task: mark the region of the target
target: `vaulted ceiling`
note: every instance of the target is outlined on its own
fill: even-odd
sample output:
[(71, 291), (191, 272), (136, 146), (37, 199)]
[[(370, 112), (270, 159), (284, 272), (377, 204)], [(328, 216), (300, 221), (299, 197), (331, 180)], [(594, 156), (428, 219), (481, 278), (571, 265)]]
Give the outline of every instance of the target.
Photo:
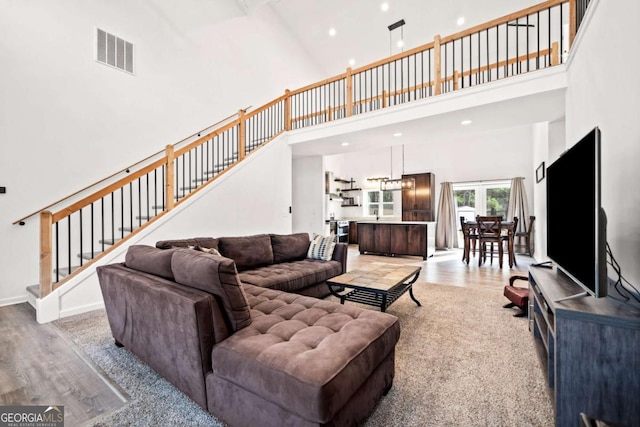
[[(261, 8), (269, 8), (282, 22), (283, 26), (308, 54), (311, 59), (327, 78), (342, 73), (349, 67), (356, 68), (411, 48), (433, 41), (435, 35), (446, 36), (537, 4), (541, 0), (466, 0), (446, 1), (424, 0), (236, 0), (243, 12), (249, 14), (254, 13)], [(294, 155), (334, 154), (344, 149), (335, 149), (343, 141), (348, 140), (353, 151), (359, 146), (390, 145), (389, 133), (402, 132), (407, 136), (424, 134), (424, 129), (428, 128), (431, 135), (452, 135), (459, 132), (468, 135), (474, 131), (473, 127), (462, 129), (458, 126), (462, 114), (450, 112), (446, 115), (409, 121), (384, 128), (377, 128), (317, 139), (311, 144), (300, 144), (294, 148)], [(533, 97), (530, 103), (523, 99), (506, 103), (497, 103), (475, 110), (474, 115), (482, 118), (482, 122), (474, 125), (479, 132), (561, 119), (563, 115), (564, 91)], [(396, 29), (389, 30), (389, 26), (403, 19), (405, 24)], [(400, 49), (397, 43), (401, 38), (405, 45)], [(388, 4), (388, 9), (383, 12), (382, 3)], [(379, 144), (373, 144), (373, 140), (379, 140)], [(335, 34), (329, 35), (333, 27)]]
[[(457, 0), (453, 1), (431, 0), (237, 0), (251, 7), (269, 7), (279, 16), (285, 26), (329, 77), (342, 72), (349, 66), (349, 60), (353, 59), (356, 68), (399, 52), (397, 43), (402, 35), (405, 50), (433, 41), (435, 34), (445, 36), (542, 2), (538, 0)], [(406, 25), (391, 31), (387, 27), (402, 19)], [(328, 35), (330, 28), (335, 28), (335, 36)], [(388, 11), (382, 11), (382, 3), (388, 4)], [(465, 20), (461, 26), (456, 23), (462, 16)]]

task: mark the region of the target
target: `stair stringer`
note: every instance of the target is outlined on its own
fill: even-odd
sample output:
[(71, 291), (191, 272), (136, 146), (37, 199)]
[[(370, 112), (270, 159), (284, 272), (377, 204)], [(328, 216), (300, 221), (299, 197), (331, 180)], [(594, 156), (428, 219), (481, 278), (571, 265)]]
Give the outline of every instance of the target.
[(135, 244), (154, 245), (157, 240), (202, 236), (226, 236), (268, 233), (291, 233), (292, 223), (289, 208), (291, 204), (292, 161), (291, 150), (284, 133), (255, 151), (209, 184), (146, 227), (130, 237), (122, 244), (43, 298), (37, 298), (35, 302), (37, 323), (46, 323), (61, 318), (103, 308), (104, 305), (95, 268), (100, 266), (124, 261), (128, 247)]

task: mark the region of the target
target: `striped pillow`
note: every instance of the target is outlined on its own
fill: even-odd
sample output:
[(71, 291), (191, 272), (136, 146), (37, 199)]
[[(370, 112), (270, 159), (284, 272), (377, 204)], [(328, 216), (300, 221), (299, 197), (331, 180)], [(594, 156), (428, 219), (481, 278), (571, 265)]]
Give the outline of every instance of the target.
[(307, 258), (324, 260), (328, 261), (332, 259), (332, 256), (336, 245), (335, 241), (336, 239), (334, 234), (327, 236), (322, 236), (315, 234), (310, 244), (307, 255)]

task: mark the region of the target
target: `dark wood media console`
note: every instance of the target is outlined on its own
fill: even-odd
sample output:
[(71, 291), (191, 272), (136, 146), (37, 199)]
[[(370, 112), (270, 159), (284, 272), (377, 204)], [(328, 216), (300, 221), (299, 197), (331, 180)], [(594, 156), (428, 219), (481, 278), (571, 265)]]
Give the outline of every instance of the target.
[(556, 427), (580, 426), (581, 414), (603, 420), (617, 426), (640, 426), (640, 310), (613, 299), (619, 295), (611, 288), (607, 298), (596, 298), (589, 296), (558, 302), (557, 300), (581, 293), (582, 289), (556, 268), (550, 269), (531, 267), (529, 271), (529, 328), (535, 339), (552, 393), (556, 415)]

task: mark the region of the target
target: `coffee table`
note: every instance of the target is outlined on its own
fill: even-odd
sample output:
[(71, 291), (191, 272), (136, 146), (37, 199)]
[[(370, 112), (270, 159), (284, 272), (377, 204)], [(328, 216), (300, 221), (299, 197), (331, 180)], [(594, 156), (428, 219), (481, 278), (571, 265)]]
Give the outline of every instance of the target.
[[(422, 268), (418, 266), (397, 265), (379, 262), (375, 262), (358, 268), (328, 280), (326, 282), (332, 295), (340, 299), (341, 305), (346, 301), (356, 302), (377, 307), (383, 312), (402, 295), (408, 291), (412, 300), (419, 306), (422, 306), (412, 293), (412, 286), (416, 281)], [(338, 292), (347, 289), (343, 294)]]

